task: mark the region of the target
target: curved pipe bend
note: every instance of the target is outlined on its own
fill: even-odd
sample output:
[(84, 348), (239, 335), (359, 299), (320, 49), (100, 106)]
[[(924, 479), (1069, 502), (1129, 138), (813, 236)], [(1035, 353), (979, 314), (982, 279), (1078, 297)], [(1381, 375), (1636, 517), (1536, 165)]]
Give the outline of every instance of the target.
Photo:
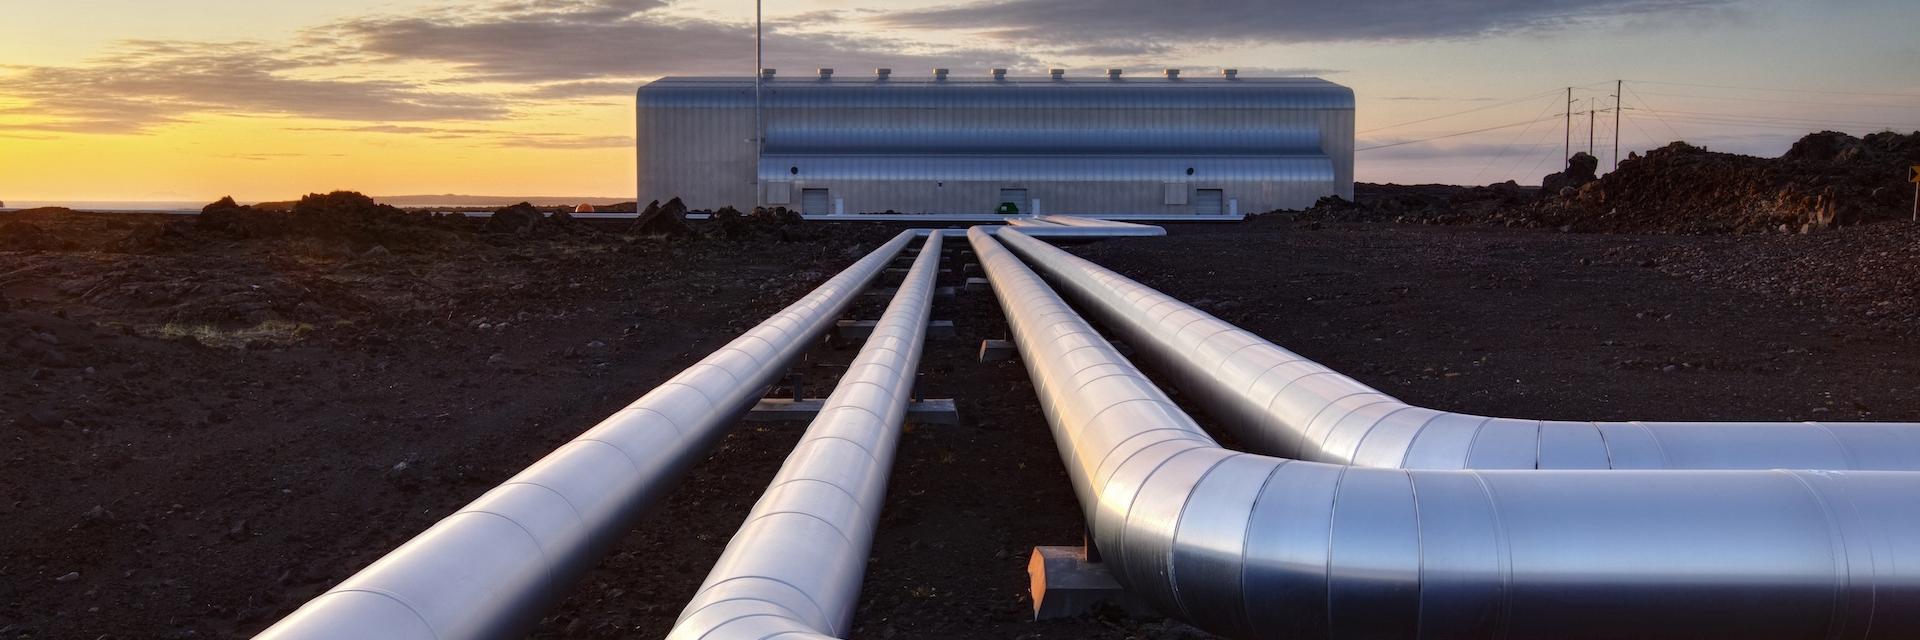
[(1140, 355), (1256, 451), (1293, 459), (1384, 468), (1449, 469), (1741, 469), (1920, 470), (1920, 423), (1668, 422), (1581, 422), (1487, 417), (1412, 406), (1124, 276), (1030, 237), (1024, 230), (1005, 229), (997, 236), (1139, 351)]
[(915, 235), (905, 231), (799, 300), (412, 539), (261, 633), (262, 638), (415, 638), (426, 640), (516, 637), (566, 592), (564, 588), (594, 563), (634, 518), (675, 484), (685, 468), (696, 462), (831, 325)]
[(1164, 612), (1232, 637), (1580, 638), (1902, 638), (1920, 635), (1920, 514), (1920, 474), (1896, 472), (1403, 470), (1294, 461), (1222, 449), (1038, 278), (982, 229), (968, 234), (1004, 312), (1089, 523), (1091, 536), (1119, 582)]
[(918, 370), (941, 252), (942, 233), (931, 233), (891, 302), (841, 380), (676, 623), (669, 640), (727, 640), (778, 637), (790, 640), (844, 637), (850, 627), (899, 436)]

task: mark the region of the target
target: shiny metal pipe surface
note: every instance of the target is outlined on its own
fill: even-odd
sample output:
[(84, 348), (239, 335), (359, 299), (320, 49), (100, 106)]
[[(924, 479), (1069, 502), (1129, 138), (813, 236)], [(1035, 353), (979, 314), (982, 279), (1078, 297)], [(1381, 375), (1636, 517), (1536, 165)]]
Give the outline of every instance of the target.
[(1135, 223), (1065, 215), (1057, 215), (1050, 214), (1038, 216), (1036, 220), (1067, 226), (1094, 227), (1139, 227), (1148, 226)]
[(843, 377), (676, 623), (668, 638), (691, 640), (759, 639), (774, 636), (791, 639), (844, 637), (849, 631), (893, 459), (922, 352), (943, 237), (937, 231), (930, 235), (891, 303)]
[(664, 494), (803, 352), (807, 351), (914, 236), (905, 231), (796, 302), (325, 593), (263, 632), (262, 638), (413, 639), (448, 640), (513, 637), (525, 631), (646, 507)]
[(1409, 405), (1115, 272), (1034, 239), (1022, 229), (997, 236), (1123, 338), (1174, 384), (1255, 451), (1293, 459), (1386, 468), (1459, 469), (1738, 469), (1920, 470), (1920, 423), (1731, 422), (1584, 422), (1486, 417)]
[(1127, 237), (1158, 237), (1166, 235), (1165, 229), (1158, 226), (1130, 224), (1126, 226), (1114, 225), (1092, 226), (1044, 225), (1028, 226), (994, 226), (976, 227), (990, 234), (1016, 229), (1021, 233), (1031, 238), (1074, 240), (1092, 240)]
[(1091, 537), (1119, 582), (1160, 610), (1217, 633), (1238, 638), (1695, 638), (1792, 639), (1920, 638), (1920, 472), (1412, 470), (1295, 461), (1223, 449), (1034, 274), (982, 229), (968, 235), (1004, 312), (1089, 523)]

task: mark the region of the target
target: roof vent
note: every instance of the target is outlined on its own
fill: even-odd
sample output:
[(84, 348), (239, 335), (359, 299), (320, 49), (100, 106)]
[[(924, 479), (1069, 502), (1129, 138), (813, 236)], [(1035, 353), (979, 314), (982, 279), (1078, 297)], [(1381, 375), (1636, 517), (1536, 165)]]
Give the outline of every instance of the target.
[(1228, 68), (1221, 70), (1221, 73), (1224, 78), (1230, 80), (1237, 79), (1238, 73), (1238, 69)]
[(1007, 74), (1007, 69), (1003, 68), (993, 68), (990, 72), (993, 79), (997, 81), (1000, 80), (1004, 80)]
[(1118, 68), (1109, 68), (1107, 71), (1107, 76), (1111, 79), (1120, 79), (1125, 70)]
[(934, 75), (934, 79), (942, 81), (946, 80), (949, 73), (949, 70), (945, 68), (937, 68), (933, 70)]
[(1053, 79), (1058, 80), (1064, 77), (1065, 70), (1060, 68), (1053, 68), (1049, 70), (1049, 76)]
[(888, 79), (892, 71), (890, 68), (878, 68), (875, 70), (876, 78), (883, 81)]
[(818, 68), (817, 72), (820, 80), (830, 80), (834, 72), (833, 68)]
[(760, 72), (762, 79), (772, 79), (776, 73), (776, 69), (772, 68), (763, 68)]
[(1168, 79), (1176, 79), (1180, 76), (1181, 70), (1176, 68), (1168, 68), (1163, 71), (1164, 76)]

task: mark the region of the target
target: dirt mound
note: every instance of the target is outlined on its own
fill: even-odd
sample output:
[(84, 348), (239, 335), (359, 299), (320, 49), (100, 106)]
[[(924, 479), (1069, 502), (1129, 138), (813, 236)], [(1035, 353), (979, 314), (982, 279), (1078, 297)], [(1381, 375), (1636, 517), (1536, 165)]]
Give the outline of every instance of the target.
[(265, 210), (239, 204), (230, 196), (205, 206), (193, 222), (196, 230), (237, 238), (256, 238), (276, 236), (286, 234), (291, 227), (291, 220), (285, 211)]
[(285, 209), (265, 205), (255, 206), (239, 205), (229, 196), (204, 207), (194, 223), (194, 230), (228, 238), (251, 239), (278, 237), (301, 237), (343, 241), (362, 246), (415, 247), (432, 244), (440, 239), (436, 228), (461, 228), (464, 222), (420, 213), (411, 213), (383, 204), (357, 192), (337, 191), (326, 194), (309, 194)]
[(481, 227), (484, 232), (494, 234), (509, 234), (523, 237), (548, 238), (563, 234), (592, 233), (592, 229), (563, 208), (557, 209), (550, 214), (527, 202), (523, 202), (496, 210)]
[(1585, 152), (1576, 152), (1568, 161), (1568, 166), (1566, 170), (1547, 175), (1543, 178), (1540, 193), (1546, 196), (1558, 196), (1572, 195), (1567, 190), (1576, 190), (1596, 180), (1599, 163), (1597, 158)]
[(1778, 159), (1715, 152), (1682, 142), (1628, 157), (1611, 173), (1594, 178), (1598, 159), (1583, 153), (1574, 156), (1567, 171), (1546, 175), (1536, 197), (1526, 197), (1526, 189), (1510, 183), (1481, 187), (1373, 185), (1356, 184), (1356, 202), (1328, 197), (1297, 216), (1309, 220), (1495, 225), (1572, 231), (1690, 233), (1808, 232), (1833, 226), (1905, 219), (1909, 214), (1906, 166), (1920, 162), (1920, 133), (1877, 133), (1861, 138), (1830, 131), (1807, 135)]
[(1920, 134), (1876, 134), (1863, 140), (1843, 133), (1823, 132), (1806, 136), (1781, 158), (1773, 159), (1714, 152), (1679, 141), (1622, 162), (1619, 169), (1579, 189), (1573, 197), (1550, 200), (1536, 216), (1543, 221), (1566, 224), (1582, 230), (1699, 233), (1788, 231), (1803, 233), (1831, 226), (1905, 218), (1907, 193), (1900, 183), (1908, 164), (1920, 161)]
[(0, 225), (0, 250), (21, 251), (45, 251), (63, 248), (64, 243), (57, 237), (38, 226), (23, 221), (11, 221)]
[(52, 206), (48, 207), (41, 207), (17, 210), (12, 214), (17, 216), (22, 215), (32, 216), (33, 215), (61, 215), (75, 213), (72, 209), (65, 207)]
[(487, 220), (483, 228), (487, 233), (531, 234), (547, 222), (544, 212), (527, 202), (522, 202), (495, 211)]
[(629, 228), (629, 232), (638, 235), (679, 237), (692, 235), (693, 231), (685, 222), (686, 207), (678, 197), (670, 199), (664, 206), (658, 200), (652, 201)]
[(1364, 184), (1356, 184), (1356, 201), (1351, 201), (1335, 196), (1325, 197), (1297, 216), (1302, 219), (1317, 221), (1421, 223), (1430, 224), (1462, 224), (1485, 221), (1498, 217), (1503, 212), (1531, 207), (1539, 190), (1508, 181), (1485, 186)]

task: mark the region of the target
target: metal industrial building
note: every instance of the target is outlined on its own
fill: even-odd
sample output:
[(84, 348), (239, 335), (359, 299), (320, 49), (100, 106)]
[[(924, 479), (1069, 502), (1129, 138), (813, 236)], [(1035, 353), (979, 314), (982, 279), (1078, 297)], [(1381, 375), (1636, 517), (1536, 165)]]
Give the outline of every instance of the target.
[[(1018, 212), (1173, 218), (1238, 215), (1306, 207), (1324, 195), (1353, 196), (1354, 101), (1351, 89), (1316, 78), (1248, 78), (1227, 70), (1214, 77), (1182, 76), (1176, 69), (1141, 78), (1110, 69), (1105, 75), (1075, 76), (1056, 70), (1043, 77), (1009, 77), (1003, 69), (971, 78), (940, 71), (912, 79), (886, 71), (851, 77), (824, 69), (815, 74), (792, 78), (763, 71), (757, 116), (753, 77), (668, 77), (643, 86), (636, 94), (638, 201), (680, 198), (692, 209), (786, 205), (810, 216), (888, 212), (919, 214), (992, 214), (1013, 202)], [(756, 149), (755, 123), (764, 128), (764, 148)]]

